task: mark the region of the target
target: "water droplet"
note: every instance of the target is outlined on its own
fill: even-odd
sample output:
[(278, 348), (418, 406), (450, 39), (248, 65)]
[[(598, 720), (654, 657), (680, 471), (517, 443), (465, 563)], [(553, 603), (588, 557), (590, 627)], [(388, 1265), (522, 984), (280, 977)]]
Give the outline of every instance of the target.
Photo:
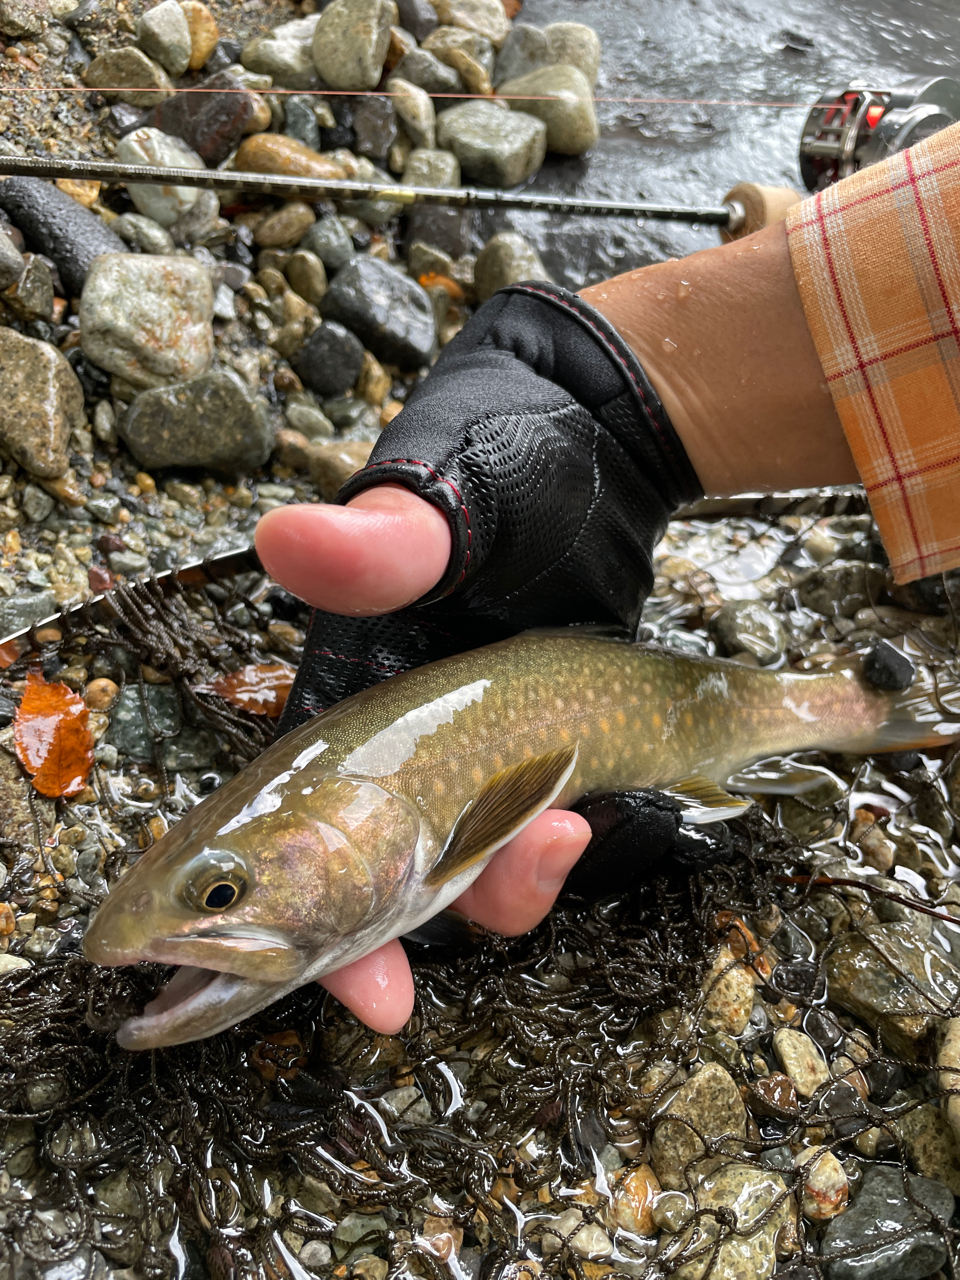
[(683, 300), (687, 298), (692, 291), (689, 282), (682, 280), (677, 284), (676, 293), (677, 300)]
[(698, 348), (694, 348), (692, 353), (694, 357), (699, 357), (701, 353), (700, 349)]
[(677, 345), (674, 341), (667, 337), (662, 340), (662, 349), (669, 354), (677, 349)]
[(664, 293), (661, 292), (656, 294), (656, 300), (660, 301), (664, 300), (666, 296)]

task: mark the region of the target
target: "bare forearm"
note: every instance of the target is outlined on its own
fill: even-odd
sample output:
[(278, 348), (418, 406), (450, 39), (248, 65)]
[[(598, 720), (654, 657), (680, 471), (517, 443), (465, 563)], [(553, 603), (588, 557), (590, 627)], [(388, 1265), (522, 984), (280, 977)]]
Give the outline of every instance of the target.
[(636, 353), (662, 401), (708, 495), (805, 487), (856, 481), (857, 473), (812, 341), (791, 266), (785, 228), (782, 222), (739, 242), (640, 269), (582, 291), (585, 298), (611, 321)]

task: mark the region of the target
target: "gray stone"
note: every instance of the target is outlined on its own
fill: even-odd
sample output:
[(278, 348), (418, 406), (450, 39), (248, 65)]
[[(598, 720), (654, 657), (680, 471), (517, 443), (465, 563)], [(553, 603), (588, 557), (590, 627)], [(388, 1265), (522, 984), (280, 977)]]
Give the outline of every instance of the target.
[[(945, 1186), (933, 1180), (913, 1175), (906, 1175), (911, 1194), (924, 1208), (916, 1208), (904, 1192), (904, 1176), (898, 1167), (875, 1166), (867, 1169), (858, 1195), (852, 1206), (829, 1222), (824, 1235), (822, 1250), (825, 1257), (850, 1249), (858, 1249), (856, 1255), (825, 1262), (827, 1280), (923, 1280), (946, 1263), (947, 1247), (940, 1230), (933, 1224), (927, 1211), (949, 1221), (954, 1211), (954, 1196)], [(907, 1228), (911, 1233), (902, 1239), (890, 1241), (890, 1236)]]
[(218, 369), (173, 386), (150, 389), (138, 395), (119, 424), (118, 431), (139, 463), (146, 468), (173, 466), (193, 467), (233, 474), (250, 471), (266, 462), (273, 444), (269, 419), (264, 401), (252, 396), (248, 385), (231, 369)]
[(292, 393), (287, 396), (285, 407), (285, 417), (290, 427), (300, 432), (310, 440), (333, 438), (335, 427), (316, 403), (312, 393), (308, 392)]
[(130, 550), (111, 552), (108, 557), (110, 568), (114, 573), (126, 576), (130, 576), (142, 573), (149, 569), (150, 561), (146, 555)]
[[(654, 1117), (655, 1126), (652, 1144), (652, 1163), (662, 1185), (669, 1189), (679, 1190), (684, 1187), (687, 1168), (704, 1157), (705, 1148), (697, 1133), (716, 1139), (730, 1135), (722, 1146), (728, 1154), (739, 1154), (746, 1135), (747, 1114), (739, 1091), (731, 1075), (719, 1063), (707, 1063), (661, 1103)], [(668, 1114), (677, 1118), (656, 1121), (659, 1114)]]
[[(722, 1161), (696, 1181), (697, 1224), (664, 1239), (662, 1247), (672, 1251), (688, 1243), (698, 1259), (683, 1266), (677, 1273), (686, 1280), (698, 1280), (707, 1274), (713, 1280), (768, 1280), (776, 1268), (776, 1237), (787, 1221), (790, 1211), (784, 1180), (775, 1172), (740, 1163)], [(721, 1211), (737, 1223), (734, 1233), (722, 1225)]]
[(407, 212), (407, 245), (420, 241), (439, 249), (454, 258), (459, 258), (470, 251), (472, 241), (473, 215), (470, 210), (423, 204), (415, 204)]
[(393, 95), (393, 105), (407, 133), (415, 146), (434, 149), (436, 141), (436, 118), (433, 104), (428, 94), (423, 89), (395, 74), (387, 83), (387, 91)]
[(139, 685), (125, 687), (111, 710), (107, 741), (131, 760), (144, 763), (154, 760), (154, 741), (151, 725), (158, 733), (175, 735), (161, 740), (158, 750), (165, 767), (172, 770), (206, 767), (215, 762), (218, 749), (216, 738), (207, 730), (184, 724), (176, 691), (172, 685), (145, 685), (146, 713), (142, 704)]
[(0, 633), (5, 635), (13, 633), (54, 614), (58, 608), (56, 597), (52, 589), (46, 589), (38, 592), (17, 592), (7, 597), (0, 597)]
[(25, 321), (42, 320), (49, 322), (52, 318), (54, 301), (53, 283), (50, 269), (44, 259), (28, 252), (24, 257), (24, 270), (18, 280), (5, 291), (3, 298), (4, 305), (19, 318)]
[(828, 617), (837, 615), (852, 618), (858, 610), (876, 602), (886, 586), (888, 576), (880, 565), (854, 560), (837, 560), (831, 564), (815, 571), (799, 585), (798, 594), (801, 605)]
[(302, 1265), (314, 1270), (324, 1267), (331, 1261), (332, 1253), (329, 1245), (322, 1241), (316, 1240), (310, 1240), (304, 1244), (298, 1256), (298, 1262)]
[(356, 257), (338, 272), (321, 304), (320, 311), (325, 318), (338, 320), (351, 330), (380, 361), (407, 369), (416, 369), (428, 360), (436, 344), (436, 327), (430, 298), (420, 286), (389, 265), (376, 258)]
[(582, 72), (574, 66), (558, 65), (537, 69), (521, 77), (504, 82), (499, 87), (499, 93), (510, 100), (510, 108), (538, 118), (547, 126), (546, 146), (549, 151), (570, 155), (582, 155), (595, 144), (599, 136), (599, 127), (592, 97), (592, 86)]
[(83, 74), (84, 83), (90, 88), (102, 90), (109, 100), (118, 99), (137, 107), (154, 107), (174, 92), (174, 87), (163, 68), (148, 57), (143, 51), (132, 46), (121, 48), (108, 49), (96, 57), (86, 68)]
[[(548, 45), (547, 62), (551, 64), (567, 64), (577, 68), (583, 73), (592, 89), (596, 84), (601, 58), (601, 47), (599, 38), (593, 28), (582, 23), (561, 21), (550, 24), (542, 30)], [(523, 74), (519, 71), (513, 74)]]
[(711, 621), (711, 628), (716, 636), (723, 655), (730, 656), (743, 652), (749, 652), (764, 666), (778, 661), (783, 655), (787, 642), (787, 636), (780, 622), (767, 606), (758, 601), (735, 601), (724, 605)]
[(418, 42), (422, 41), (437, 27), (438, 21), (435, 9), (427, 0), (397, 0), (397, 6), (400, 25), (406, 30), (410, 32)]
[[(339, 200), (338, 207), (341, 212), (348, 216), (357, 218), (369, 226), (379, 226), (387, 222), (403, 210), (404, 206), (401, 202), (387, 198), (372, 199), (368, 198)], [(390, 175), (379, 169), (366, 157), (360, 156), (357, 161), (357, 180), (368, 183), (383, 183), (386, 188), (396, 187), (395, 181)]]
[(171, 236), (178, 246), (198, 246), (222, 242), (230, 233), (230, 224), (219, 217), (220, 204), (218, 195), (214, 191), (200, 189), (196, 199), (168, 228)]
[(0, 289), (5, 289), (18, 280), (23, 273), (25, 266), (23, 256), (16, 248), (9, 236), (0, 232)]
[(331, 88), (345, 90), (368, 90), (376, 88), (380, 80), (390, 41), (390, 27), (398, 22), (397, 6), (392, 0), (333, 0), (322, 12), (313, 38), (313, 57), (316, 68), (322, 78)]
[(72, 431), (86, 426), (83, 390), (73, 370), (63, 355), (52, 345), (20, 334), (10, 327), (0, 327), (0, 384), (3, 388), (3, 413), (0, 417), (0, 437), (7, 452), (32, 475), (46, 480), (61, 476), (67, 471), (69, 439)]
[(126, 213), (115, 219), (111, 226), (112, 231), (128, 244), (134, 245), (144, 253), (164, 255), (172, 254), (175, 249), (174, 241), (168, 230), (146, 215), (137, 213)]
[(356, 152), (373, 160), (385, 160), (398, 135), (397, 114), (394, 103), (389, 97), (375, 95), (363, 99), (354, 114), (353, 127), (356, 137)]
[(454, 188), (460, 185), (460, 165), (455, 154), (451, 151), (421, 148), (415, 148), (410, 154), (404, 169), (402, 179), (405, 184), (413, 186), (442, 187)]
[(300, 247), (315, 254), (330, 272), (338, 271), (357, 253), (351, 239), (339, 218), (335, 216), (326, 216), (310, 227), (300, 242)]
[(508, 37), (512, 25), (506, 14), (501, 0), (431, 0), (441, 24), (448, 25), (477, 33), (490, 40), (495, 48), (500, 48)]
[(463, 91), (463, 85), (458, 72), (452, 67), (442, 62), (430, 51), (418, 48), (404, 55), (395, 68), (395, 74), (433, 95), (455, 94)]
[[(186, 168), (202, 170), (206, 167), (202, 159), (181, 140), (151, 127), (144, 127), (133, 131), (119, 141), (115, 154), (118, 162), (129, 164), (148, 164), (152, 166)], [(200, 193), (198, 188), (167, 185), (131, 183), (128, 187), (129, 195), (140, 212), (164, 227), (169, 227), (195, 203)]]
[(335, 321), (329, 320), (315, 329), (302, 348), (296, 362), (296, 369), (304, 385), (321, 397), (335, 397), (352, 388), (359, 377), (363, 361), (363, 343), (349, 330)]
[(491, 238), (477, 257), (475, 268), (475, 285), (478, 299), (482, 302), (507, 285), (522, 281), (549, 281), (550, 279), (536, 250), (524, 237), (515, 232), (499, 232)]
[(471, 101), (441, 112), (437, 119), (437, 144), (457, 155), (464, 177), (482, 184), (497, 187), (512, 187), (527, 179), (541, 167), (545, 156), (547, 130), (544, 123), (532, 115), (519, 111), (507, 111), (491, 102)]
[(98, 493), (88, 499), (85, 507), (86, 511), (101, 523), (112, 526), (116, 525), (122, 503), (118, 496), (110, 493)]
[(434, 273), (452, 278), (455, 267), (454, 261), (450, 256), (435, 248), (420, 241), (416, 241), (408, 248), (408, 266), (411, 277), (418, 280), (423, 274)]
[(94, 258), (103, 253), (126, 253), (125, 244), (102, 220), (53, 184), (33, 177), (10, 177), (0, 183), (0, 206), (25, 236), (26, 246), (54, 260), (69, 298), (80, 295), (90, 265)]
[(312, 305), (318, 305), (329, 286), (323, 262), (317, 255), (307, 250), (300, 248), (292, 254), (285, 268), (285, 274), (293, 290), (306, 301)]
[(245, 68), (256, 73), (270, 75), (276, 86), (289, 89), (309, 89), (315, 87), (317, 79), (312, 50), (313, 39), (320, 17), (316, 14), (284, 23), (263, 35), (249, 40), (243, 47), (240, 60)]
[(306, 95), (293, 94), (285, 99), (285, 112), (284, 131), (287, 136), (294, 137), (315, 151), (320, 151), (320, 129), (314, 109), (312, 99)]
[(476, 32), (452, 26), (443, 25), (436, 30), (423, 42), (423, 48), (432, 53), (442, 62), (446, 63), (452, 50), (461, 50), (477, 62), (491, 75), (494, 69), (496, 54), (493, 44), (488, 38)]
[(0, 32), (9, 37), (16, 39), (38, 35), (43, 29), (44, 24), (42, 11), (38, 5), (27, 0), (0, 0)]
[(432, 1118), (431, 1108), (419, 1089), (414, 1086), (405, 1086), (400, 1088), (389, 1090), (378, 1099), (378, 1106), (381, 1113), (388, 1121), (395, 1123), (399, 1121), (404, 1123), (419, 1124), (429, 1123)]
[(30, 521), (39, 522), (45, 519), (52, 511), (55, 505), (55, 499), (37, 486), (29, 483), (22, 492), (20, 504), (24, 514)]
[(497, 55), (492, 79), (495, 87), (504, 82), (522, 76), (550, 62), (549, 42), (545, 30), (527, 23), (516, 22)]
[(81, 300), (80, 327), (84, 354), (98, 366), (118, 376), (137, 389), (160, 386), (199, 375), (209, 366), (213, 353), (213, 296), (210, 272), (190, 257), (104, 254), (91, 266)]
[(142, 50), (150, 57), (161, 64), (173, 77), (180, 77), (187, 69), (190, 61), (192, 42), (188, 23), (183, 9), (177, 0), (164, 0), (159, 4), (148, 10), (140, 18), (137, 29), (137, 40)]

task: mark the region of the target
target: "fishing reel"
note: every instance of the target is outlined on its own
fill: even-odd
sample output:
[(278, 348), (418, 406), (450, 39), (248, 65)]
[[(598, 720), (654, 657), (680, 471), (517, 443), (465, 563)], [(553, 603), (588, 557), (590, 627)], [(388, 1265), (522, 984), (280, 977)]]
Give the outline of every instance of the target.
[(809, 191), (816, 192), (851, 175), (861, 169), (905, 149), (960, 120), (960, 82), (950, 77), (914, 77), (896, 87), (881, 89), (860, 81), (851, 82), (846, 88), (825, 92), (810, 112), (803, 127), (799, 149), (799, 164), (802, 180)]

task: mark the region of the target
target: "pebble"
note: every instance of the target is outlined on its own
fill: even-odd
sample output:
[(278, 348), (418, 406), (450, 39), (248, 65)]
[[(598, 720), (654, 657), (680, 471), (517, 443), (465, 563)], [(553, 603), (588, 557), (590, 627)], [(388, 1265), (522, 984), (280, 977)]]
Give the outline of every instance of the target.
[(101, 677), (91, 680), (85, 687), (83, 695), (85, 703), (91, 710), (104, 711), (110, 708), (119, 692), (119, 686), (112, 680), (106, 677)]
[(960, 1143), (960, 1018), (945, 1018), (940, 1028), (939, 1047), (936, 1062), (941, 1071), (939, 1081), (940, 1089), (946, 1091), (955, 1091), (955, 1096), (948, 1096), (943, 1100), (947, 1119), (957, 1142)]
[[(160, 757), (165, 767), (172, 770), (206, 767), (215, 762), (218, 745), (213, 734), (206, 730), (183, 724), (176, 689), (171, 685), (144, 684), (143, 688), (151, 721), (158, 733), (175, 735), (163, 739), (160, 748)], [(106, 740), (134, 762), (150, 762), (154, 760), (154, 740), (143, 709), (140, 687), (136, 684), (127, 686), (119, 696), (113, 708)]]
[(351, 239), (339, 218), (331, 214), (319, 220), (309, 229), (301, 240), (300, 247), (316, 255), (331, 273), (340, 269), (357, 253)]
[(592, 98), (592, 86), (581, 71), (572, 66), (559, 65), (537, 69), (519, 78), (503, 82), (497, 92), (510, 100), (510, 108), (538, 118), (546, 125), (546, 147), (548, 151), (570, 155), (582, 155), (595, 144), (599, 136), (599, 127)]
[[(401, 212), (404, 207), (403, 203), (389, 198), (372, 199), (368, 198), (346, 199), (339, 201), (340, 212), (357, 219), (371, 227), (382, 225)], [(370, 183), (382, 183), (389, 188), (395, 185), (390, 175), (379, 169), (366, 157), (359, 157), (356, 163), (356, 176), (359, 181)]]
[(737, 963), (734, 954), (725, 944), (720, 948), (704, 980), (704, 999), (701, 1023), (705, 1030), (738, 1036), (744, 1031), (750, 1018), (754, 1002), (754, 977), (744, 965)]
[[(200, 246), (208, 243), (221, 241), (229, 235), (229, 224), (219, 217), (219, 198), (215, 191), (200, 189), (194, 202), (168, 228), (176, 244), (180, 246)], [(203, 259), (209, 265), (209, 260)]]
[(307, 231), (315, 222), (315, 215), (309, 205), (299, 200), (291, 200), (274, 213), (268, 215), (257, 227), (254, 235), (255, 243), (262, 248), (291, 248), (297, 245)]
[(216, 47), (219, 36), (217, 24), (209, 8), (199, 0), (180, 0), (187, 22), (191, 43), (191, 49), (188, 70), (197, 71), (204, 67)]
[(378, 1099), (378, 1109), (387, 1120), (394, 1123), (401, 1121), (405, 1123), (428, 1123), (433, 1118), (429, 1104), (417, 1087), (411, 1085), (389, 1090)]
[(453, 151), (416, 148), (411, 151), (404, 167), (402, 178), (405, 184), (413, 186), (446, 187), (452, 188), (460, 185), (461, 174), (459, 161)]
[(271, 76), (275, 85), (288, 89), (311, 89), (317, 84), (317, 73), (312, 50), (314, 35), (319, 22), (319, 15), (309, 15), (282, 24), (261, 36), (254, 37), (244, 45), (241, 55), (241, 62), (246, 69)]
[(711, 620), (710, 626), (718, 641), (723, 655), (730, 656), (743, 652), (752, 653), (762, 667), (776, 662), (782, 657), (788, 642), (784, 628), (769, 608), (760, 601), (745, 600), (726, 603)]
[(420, 286), (392, 267), (376, 258), (357, 256), (337, 273), (319, 307), (324, 318), (341, 321), (383, 363), (397, 365), (404, 369), (416, 369), (428, 360), (436, 344), (436, 329), (432, 305), (428, 296)]
[[(661, 1253), (692, 1241), (694, 1231), (698, 1233), (692, 1250), (697, 1256), (673, 1273), (682, 1280), (698, 1280), (709, 1275), (709, 1280), (768, 1280), (777, 1266), (776, 1248), (777, 1236), (789, 1219), (789, 1202), (784, 1195), (785, 1183), (777, 1173), (743, 1164), (722, 1162), (696, 1180), (696, 1206), (699, 1211), (696, 1224), (687, 1227), (671, 1240), (663, 1240)], [(733, 1233), (725, 1223), (737, 1223)]]
[(363, 362), (364, 345), (352, 332), (336, 321), (328, 320), (313, 331), (301, 350), (295, 362), (296, 370), (304, 385), (323, 398), (336, 397), (353, 388), (360, 374)]
[(182, 75), (188, 68), (192, 49), (190, 31), (186, 15), (177, 0), (164, 0), (159, 4), (143, 12), (137, 26), (137, 40), (140, 47), (148, 56), (161, 64), (170, 75), (176, 78)]
[(360, 154), (374, 160), (385, 160), (398, 136), (397, 114), (394, 103), (390, 97), (376, 95), (364, 98), (353, 116), (353, 127), (356, 137), (356, 150)]
[(203, 92), (184, 92), (175, 94), (158, 105), (139, 123), (180, 139), (200, 157), (204, 164), (213, 167), (220, 165), (240, 143), (256, 113), (258, 98), (254, 92), (243, 92), (244, 87), (239, 78), (230, 71), (222, 71), (200, 81), (196, 87)]
[(793, 1119), (799, 1114), (799, 1105), (795, 1085), (789, 1077), (778, 1072), (772, 1072), (765, 1077), (755, 1080), (750, 1086), (750, 1105), (754, 1114), (782, 1119)]
[[(152, 127), (148, 126), (136, 130), (122, 138), (116, 147), (116, 159), (121, 163), (187, 168), (201, 170), (205, 168), (203, 160), (181, 140)], [(199, 188), (168, 185), (135, 183), (128, 186), (129, 195), (140, 212), (164, 227), (169, 227), (197, 201)]]
[(697, 1134), (697, 1130), (709, 1138), (717, 1138), (724, 1134), (732, 1135), (725, 1145), (732, 1155), (737, 1153), (739, 1144), (736, 1140), (746, 1138), (747, 1115), (739, 1090), (729, 1072), (718, 1063), (708, 1063), (659, 1104), (657, 1110), (679, 1116), (683, 1119), (665, 1119), (656, 1124), (653, 1135), (651, 1163), (662, 1185), (667, 1189), (676, 1190), (685, 1187), (686, 1167), (704, 1155), (704, 1146)]
[(423, 48), (432, 53), (442, 62), (446, 63), (452, 50), (462, 50), (492, 73), (495, 63), (496, 54), (493, 45), (489, 39), (475, 32), (451, 26), (440, 26), (423, 43)]
[(392, 0), (333, 0), (322, 11), (313, 39), (313, 59), (320, 76), (331, 88), (351, 91), (375, 89), (379, 83), (390, 42), (390, 28), (398, 19), (397, 7)]
[(273, 133), (260, 133), (245, 138), (236, 154), (235, 166), (239, 170), (263, 173), (316, 178), (321, 180), (344, 179), (347, 175), (342, 165), (329, 157), (313, 151), (296, 139)]
[(829, 1069), (817, 1046), (805, 1033), (791, 1028), (780, 1028), (775, 1034), (773, 1040), (774, 1049), (784, 1071), (794, 1084), (800, 1097), (809, 1098), (823, 1085), (831, 1080)]
[(455, 259), (469, 252), (472, 244), (473, 224), (470, 210), (415, 203), (407, 212), (407, 244), (420, 241), (439, 249)]
[(559, 1252), (565, 1243), (579, 1257), (596, 1262), (609, 1258), (613, 1251), (613, 1244), (608, 1235), (598, 1223), (587, 1220), (579, 1208), (571, 1208), (563, 1213), (545, 1220), (541, 1240), (543, 1253), (547, 1256)]
[(0, 383), (4, 391), (4, 411), (0, 419), (0, 434), (5, 450), (32, 475), (42, 479), (63, 476), (69, 465), (68, 450), (72, 430), (86, 427), (83, 390), (72, 368), (63, 355), (53, 345), (20, 334), (10, 327), (0, 327)]
[(324, 500), (331, 502), (349, 477), (366, 465), (373, 447), (371, 442), (359, 441), (313, 441), (311, 445), (308, 466), (310, 476)]
[(314, 151), (319, 151), (321, 142), (320, 126), (313, 105), (313, 100), (307, 95), (293, 94), (285, 97), (284, 108), (284, 132), (286, 136), (293, 137)]
[[(0, 206), (22, 232), (29, 247), (51, 259), (56, 265), (65, 289), (70, 297), (80, 296), (91, 261), (102, 253), (126, 253), (125, 244), (101, 219), (52, 184), (33, 177), (10, 177), (0, 183)], [(6, 236), (0, 236), (0, 244), (8, 243)]]
[(437, 142), (440, 147), (455, 152), (465, 178), (484, 185), (508, 188), (523, 182), (542, 166), (546, 149), (546, 127), (541, 120), (519, 110), (507, 112), (492, 102), (472, 101), (442, 111), (437, 118)]
[(43, 490), (32, 484), (27, 484), (21, 494), (20, 501), (21, 509), (27, 519), (38, 523), (46, 518), (51, 512), (55, 505), (54, 499)]
[(324, 1267), (330, 1262), (332, 1255), (330, 1246), (321, 1240), (311, 1240), (304, 1244), (298, 1256), (298, 1262), (302, 1265), (314, 1270)]
[(315, 306), (319, 304), (328, 289), (327, 275), (323, 262), (316, 254), (301, 248), (292, 254), (285, 268), (285, 275), (292, 289), (308, 303)]
[(871, 1027), (879, 1030), (884, 1043), (898, 1056), (914, 1059), (918, 1051), (918, 1045), (934, 1029), (937, 1014), (960, 994), (960, 972), (933, 948), (928, 950), (916, 936), (909, 924), (896, 923), (869, 925), (843, 938), (827, 955), (825, 963), (829, 1002), (861, 1018)]
[(170, 387), (159, 387), (140, 392), (118, 425), (119, 433), (139, 463), (151, 469), (171, 466), (194, 467), (231, 474), (249, 472), (267, 461), (273, 442), (265, 401), (251, 395), (249, 387), (233, 369), (218, 369)]
[(387, 91), (393, 95), (393, 105), (415, 147), (434, 149), (436, 141), (436, 118), (433, 104), (428, 94), (421, 88), (395, 74), (387, 83)]
[(23, 273), (25, 266), (23, 255), (18, 251), (9, 237), (4, 234), (0, 234), (0, 289), (5, 289), (17, 281)]
[(331, 438), (334, 434), (333, 425), (316, 403), (312, 392), (304, 391), (287, 395), (284, 413), (289, 426), (306, 437), (308, 441)]
[(102, 90), (109, 101), (117, 99), (136, 107), (153, 107), (174, 92), (174, 87), (162, 67), (150, 59), (142, 50), (130, 46), (122, 48), (109, 49), (95, 58), (83, 71), (83, 81), (89, 88)]
[(174, 254), (175, 244), (168, 230), (146, 215), (135, 213), (125, 213), (111, 223), (111, 230), (125, 242), (137, 246), (143, 253), (162, 255)]
[(883, 594), (887, 580), (885, 570), (879, 565), (856, 560), (837, 560), (828, 566), (815, 571), (798, 586), (798, 598), (803, 606), (826, 617), (838, 616), (850, 619), (860, 610), (879, 598)]
[(404, 29), (412, 34), (416, 41), (421, 42), (437, 27), (439, 21), (434, 6), (427, 0), (397, 0), (397, 6), (399, 22)]
[(394, 68), (395, 74), (432, 95), (455, 94), (462, 91), (463, 86), (459, 74), (455, 68), (441, 61), (430, 51), (418, 48), (406, 54)]
[(43, 11), (39, 6), (29, 0), (1, 0), (0, 5), (0, 32), (9, 37), (16, 39), (38, 35), (44, 28)]
[(24, 269), (19, 278), (5, 290), (2, 296), (2, 303), (20, 319), (26, 321), (43, 320), (48, 322), (52, 319), (54, 303), (54, 289), (50, 270), (43, 258), (27, 252), (23, 257)]
[(845, 1210), (848, 1202), (849, 1188), (847, 1175), (842, 1164), (833, 1152), (818, 1148), (813, 1149), (805, 1148), (795, 1155), (795, 1168), (804, 1170), (803, 1177), (801, 1206), (803, 1215), (810, 1221), (819, 1222), (829, 1220)]
[(58, 607), (56, 597), (53, 591), (49, 588), (36, 591), (18, 591), (7, 597), (0, 596), (0, 633), (5, 635), (18, 631), (55, 613)]
[[(929, 1218), (908, 1199), (904, 1191), (904, 1176), (898, 1167), (875, 1166), (867, 1169), (855, 1201), (847, 1211), (830, 1222), (824, 1234), (822, 1251), (825, 1256), (856, 1248), (856, 1255), (825, 1262), (827, 1280), (923, 1280), (946, 1263), (947, 1247), (939, 1230), (929, 1225)], [(954, 1211), (954, 1197), (948, 1189), (936, 1181), (907, 1174), (910, 1192), (925, 1208), (949, 1221)], [(889, 1241), (891, 1235), (905, 1228), (910, 1230), (904, 1239)]]
[(490, 40), (494, 47), (500, 49), (510, 33), (511, 23), (507, 17), (501, 0), (431, 0), (441, 24), (460, 28), (477, 33)]
[(601, 44), (595, 30), (584, 23), (560, 21), (548, 25), (542, 30), (547, 40), (548, 52), (547, 62), (554, 64), (567, 64), (579, 69), (593, 90), (598, 77), (601, 58)]
[(209, 270), (188, 257), (104, 254), (91, 265), (81, 299), (80, 326), (83, 353), (97, 366), (119, 376), (137, 390), (198, 376), (209, 366), (213, 353), (213, 293)]
[(0, 956), (0, 976), (20, 970), (28, 969), (32, 967), (31, 961), (24, 956), (12, 955), (8, 953), (2, 953)]
[(660, 1183), (650, 1165), (642, 1164), (629, 1170), (616, 1185), (612, 1207), (612, 1215), (618, 1227), (637, 1235), (647, 1237), (655, 1235), (657, 1231), (652, 1212), (654, 1201), (661, 1192)]
[[(956, 1195), (960, 1195), (960, 1154), (955, 1136), (949, 1120), (936, 1102), (928, 1102), (909, 1108), (890, 1126), (898, 1141), (902, 1144), (912, 1169), (923, 1176), (932, 1178), (946, 1186)], [(906, 1091), (893, 1097), (890, 1102), (917, 1103)], [(942, 1099), (948, 1107), (953, 1098)], [(945, 1085), (941, 1076), (941, 1088), (954, 1087)]]
[(445, 57), (449, 66), (457, 71), (467, 92), (488, 97), (493, 91), (493, 86), (488, 69), (477, 59), (471, 56), (464, 48), (451, 48), (446, 52)]
[(549, 281), (550, 277), (534, 247), (520, 233), (508, 231), (494, 234), (478, 255), (475, 267), (475, 286), (478, 300), (484, 302), (500, 289), (519, 281)]
[(497, 55), (493, 75), (493, 83), (497, 86), (504, 82), (521, 77), (551, 62), (548, 37), (543, 29), (528, 23), (516, 22)]

